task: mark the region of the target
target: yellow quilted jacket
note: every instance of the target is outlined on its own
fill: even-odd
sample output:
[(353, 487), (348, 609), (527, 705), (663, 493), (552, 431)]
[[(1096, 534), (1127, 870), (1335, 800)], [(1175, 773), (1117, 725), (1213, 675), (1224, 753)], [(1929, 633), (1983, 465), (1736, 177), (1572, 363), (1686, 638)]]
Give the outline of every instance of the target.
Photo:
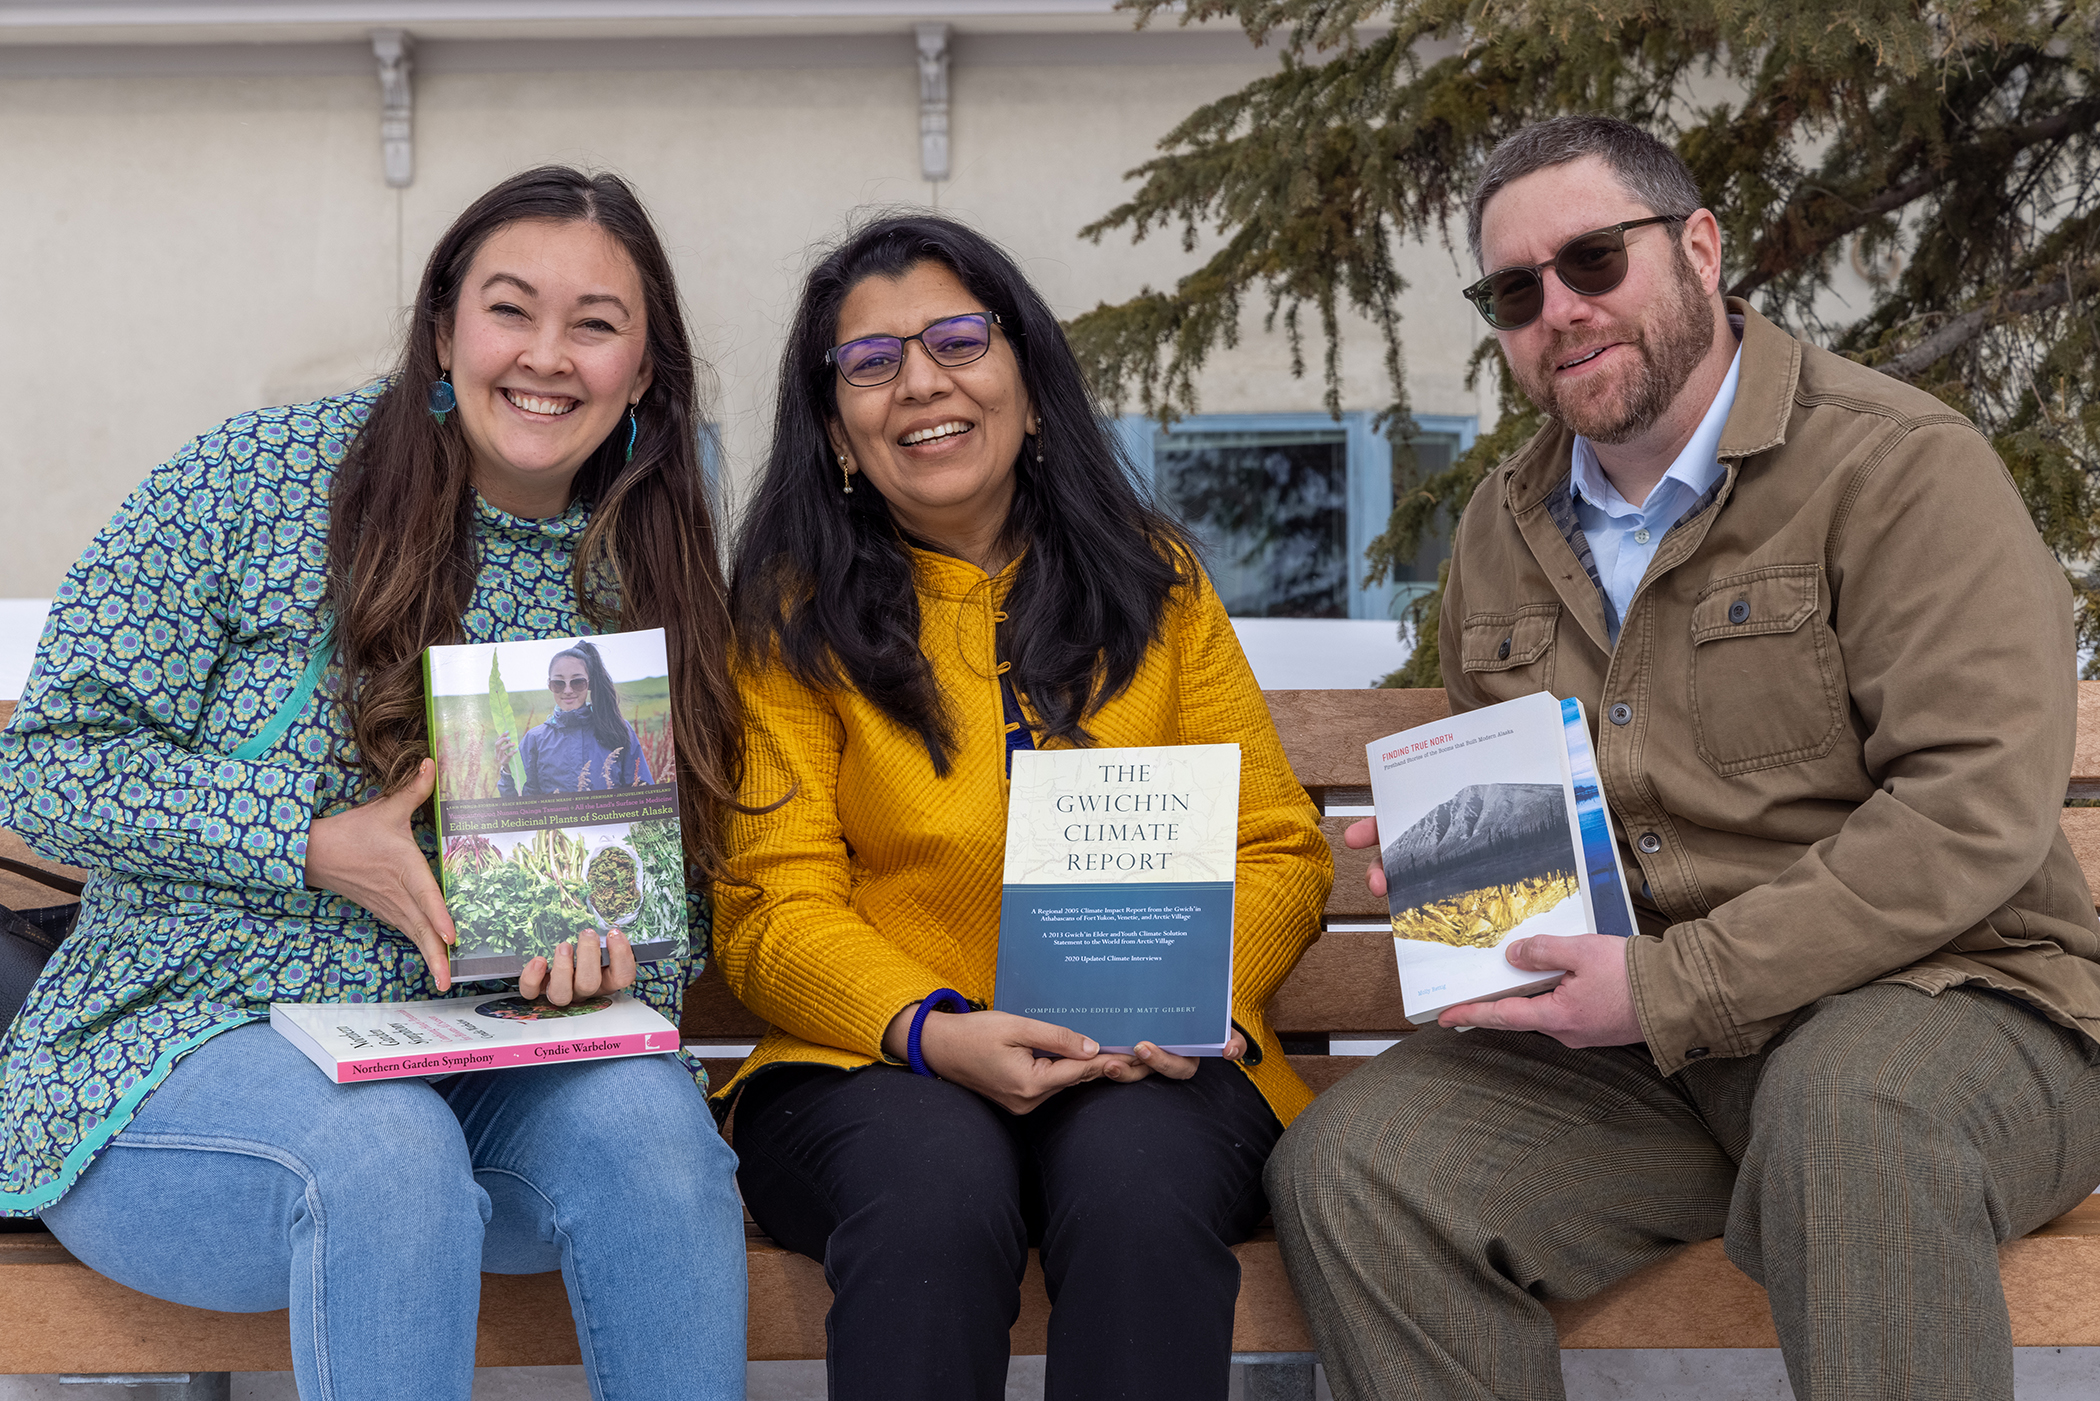
[[(920, 741), (855, 692), (815, 692), (774, 664), (741, 672), (749, 753), (742, 797), (755, 807), (794, 795), (772, 812), (734, 817), (729, 834), (731, 881), (717, 885), (713, 952), (730, 989), (774, 1027), (717, 1098), (763, 1066), (811, 1062), (856, 1069), (882, 1060), (881, 1038), (896, 1013), (944, 985), (989, 1004), (995, 983), (1007, 796), (1004, 714), (993, 639), (1014, 566), (993, 577), (954, 557), (914, 551), (922, 644), (954, 722), (959, 749), (948, 778), (938, 778)], [(1290, 771), (1262, 696), (1219, 599), (1202, 578), (1175, 591), (1162, 630), (1129, 688), (1086, 722), (1102, 747), (1238, 742), (1242, 751), (1232, 1014), (1254, 1044), (1244, 1068), (1286, 1126), (1313, 1096), (1291, 1069), (1263, 1013), (1265, 1003), (1316, 935), (1332, 879), (1332, 858), (1312, 805)]]

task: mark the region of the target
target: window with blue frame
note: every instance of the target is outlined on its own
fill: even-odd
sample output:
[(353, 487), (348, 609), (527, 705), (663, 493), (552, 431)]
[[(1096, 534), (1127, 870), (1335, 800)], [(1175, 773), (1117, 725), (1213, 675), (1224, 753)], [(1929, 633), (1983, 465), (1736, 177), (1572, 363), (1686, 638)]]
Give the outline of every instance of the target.
[[(1170, 429), (1141, 418), (1124, 418), (1118, 426), (1136, 470), (1202, 543), (1207, 566), (1229, 613), (1238, 617), (1397, 618), (1411, 600), (1434, 589), (1438, 565), (1449, 553), (1449, 523), (1442, 523), (1425, 537), (1418, 555), (1377, 586), (1366, 581), (1365, 548), (1385, 528), (1395, 496), (1395, 455), (1385, 435), (1371, 430), (1371, 413), (1352, 413), (1337, 421), (1325, 415), (1208, 415), (1178, 420)], [(1418, 416), (1400, 472), (1413, 478), (1440, 471), (1471, 444), (1476, 431), (1473, 418)]]

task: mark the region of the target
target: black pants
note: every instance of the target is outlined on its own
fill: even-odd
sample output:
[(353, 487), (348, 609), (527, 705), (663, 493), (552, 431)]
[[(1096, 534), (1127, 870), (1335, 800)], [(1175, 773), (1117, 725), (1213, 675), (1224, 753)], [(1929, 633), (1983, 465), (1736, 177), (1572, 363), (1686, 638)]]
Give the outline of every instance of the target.
[(1227, 1395), (1231, 1334), (1240, 1270), (1230, 1247), (1251, 1235), (1267, 1213), (1260, 1172), (1282, 1128), (1240, 1069), (1212, 1058), (1188, 1081), (1096, 1082), (1059, 1093), (1028, 1116), (1015, 1116), (961, 1086), (895, 1069), (779, 1068), (756, 1077), (737, 1103), (734, 1133), (742, 1191), (753, 1218), (776, 1242), (823, 1263), (836, 1298), (827, 1319), (829, 1396), (837, 1401), (1000, 1401), (1029, 1244), (1038, 1244), (1051, 1303), (1046, 1401), (1221, 1400)]

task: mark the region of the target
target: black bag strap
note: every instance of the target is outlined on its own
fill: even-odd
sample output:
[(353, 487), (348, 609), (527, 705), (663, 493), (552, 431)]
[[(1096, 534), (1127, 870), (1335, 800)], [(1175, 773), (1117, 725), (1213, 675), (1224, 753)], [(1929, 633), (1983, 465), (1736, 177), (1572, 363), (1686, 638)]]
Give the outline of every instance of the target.
[(17, 1015), (37, 977), (71, 930), (79, 908), (77, 904), (19, 912), (0, 906), (0, 1031), (4, 1031)]
[(45, 958), (56, 952), (70, 928), (74, 907), (57, 907), (47, 910), (19, 912), (0, 905), (0, 933), (22, 940), (40, 950)]

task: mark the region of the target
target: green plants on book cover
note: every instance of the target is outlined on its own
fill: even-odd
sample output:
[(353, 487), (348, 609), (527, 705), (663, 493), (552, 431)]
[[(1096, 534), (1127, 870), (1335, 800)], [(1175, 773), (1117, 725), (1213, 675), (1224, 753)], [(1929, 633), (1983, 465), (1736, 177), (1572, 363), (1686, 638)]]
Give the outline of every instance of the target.
[(581, 934), (621, 932), (642, 960), (681, 957), (687, 950), (685, 863), (678, 816), (665, 635), (660, 628), (586, 638), (562, 637), (431, 648), (425, 656), (426, 699), (437, 775), (436, 808), (444, 894), (460, 938), (453, 955), (453, 976), (463, 979), (508, 977)]

